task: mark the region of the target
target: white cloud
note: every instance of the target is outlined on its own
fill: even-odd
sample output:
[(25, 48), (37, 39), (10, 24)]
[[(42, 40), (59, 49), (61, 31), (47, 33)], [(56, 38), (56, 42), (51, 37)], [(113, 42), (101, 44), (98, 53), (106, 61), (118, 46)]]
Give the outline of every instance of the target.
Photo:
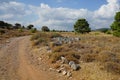
[(91, 28), (92, 26), (92, 29), (104, 27), (109, 27), (109, 26), (113, 20), (113, 18), (115, 14), (115, 12), (119, 10), (120, 4), (119, 5), (119, 0), (107, 0), (108, 3), (101, 6), (98, 10), (92, 11), (90, 11), (86, 9), (73, 9), (60, 7), (58, 8), (52, 8), (48, 5), (43, 3), (40, 4), (40, 6), (26, 5), (22, 3), (16, 2), (10, 1), (12, 2), (5, 3), (5, 2), (0, 4), (0, 19), (4, 20), (4, 19), (12, 22), (12, 21), (17, 19), (19, 21), (22, 23), (27, 23), (27, 25), (30, 21), (30, 25), (32, 22), (35, 26), (40, 27), (44, 25), (45, 25), (52, 29), (72, 30), (75, 22), (78, 18), (86, 18), (88, 21), (90, 25)]
[(43, 8), (50, 8), (47, 4), (41, 3), (40, 7)]
[(107, 0), (108, 4), (104, 5), (102, 5), (99, 9), (95, 11), (95, 17), (108, 18), (114, 17), (112, 16), (115, 15), (115, 12), (118, 11), (118, 10), (120, 6), (119, 2), (120, 2), (119, 0)]

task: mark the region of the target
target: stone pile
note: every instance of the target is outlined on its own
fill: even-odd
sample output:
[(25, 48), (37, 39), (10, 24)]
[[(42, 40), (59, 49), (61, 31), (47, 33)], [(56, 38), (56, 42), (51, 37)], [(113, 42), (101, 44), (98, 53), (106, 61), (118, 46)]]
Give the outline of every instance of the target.
[[(80, 68), (79, 64), (77, 64), (73, 61), (68, 61), (65, 57), (61, 56), (61, 65), (58, 69), (54, 70), (53, 68), (53, 71), (55, 71), (62, 74), (64, 76), (66, 76), (70, 78), (71, 76), (72, 78), (72, 71), (76, 71)], [(72, 68), (69, 70), (67, 70), (65, 66)], [(49, 69), (52, 70), (51, 68)]]
[(57, 38), (53, 38), (53, 40), (57, 46), (64, 44), (68, 44), (66, 43), (70, 44), (77, 41), (80, 41), (80, 38), (78, 37), (55, 37)]
[(72, 69), (76, 71), (77, 70), (80, 68), (79, 64), (77, 64), (73, 61), (69, 61), (64, 57), (61, 56), (61, 60), (62, 64), (64, 63), (69, 65)]

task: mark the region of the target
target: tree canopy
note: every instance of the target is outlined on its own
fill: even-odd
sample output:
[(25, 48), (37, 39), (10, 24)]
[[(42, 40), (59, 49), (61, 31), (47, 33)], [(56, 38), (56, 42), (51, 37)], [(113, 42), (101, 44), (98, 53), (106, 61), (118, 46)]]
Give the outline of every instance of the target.
[(113, 35), (118, 36), (116, 37), (120, 37), (120, 12), (117, 12), (115, 16), (114, 21), (111, 26), (111, 28), (113, 31)]
[(87, 19), (78, 19), (74, 25), (74, 28), (75, 32), (80, 33), (87, 33), (91, 31), (91, 30), (87, 21), (85, 20)]
[(0, 28), (4, 28), (9, 29), (12, 27), (12, 24), (7, 23), (3, 21), (0, 21)]
[(51, 30), (46, 26), (42, 26), (41, 30), (45, 32), (49, 32)]
[(35, 26), (31, 24), (27, 26), (27, 29), (31, 29)]

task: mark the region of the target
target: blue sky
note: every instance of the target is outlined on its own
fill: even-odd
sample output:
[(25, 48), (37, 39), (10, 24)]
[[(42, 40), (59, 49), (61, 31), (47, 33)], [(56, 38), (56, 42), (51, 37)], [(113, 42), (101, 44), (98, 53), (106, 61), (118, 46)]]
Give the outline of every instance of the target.
[(36, 28), (40, 29), (44, 25), (49, 27), (50, 29), (67, 30), (73, 30), (73, 26), (76, 20), (80, 18), (85, 18), (88, 22), (89, 23), (91, 28), (93, 29), (104, 28), (109, 28), (114, 19), (114, 16), (117, 11), (119, 11), (120, 4), (120, 0), (0, 0), (0, 20), (1, 20), (12, 23), (12, 24), (19, 23), (26, 26), (30, 24), (33, 24)]
[(107, 3), (106, 0), (18, 0), (16, 1), (22, 2), (26, 4), (29, 4), (39, 6), (41, 2), (42, 3), (43, 3), (47, 4), (52, 7), (57, 7), (55, 8), (60, 7), (72, 8), (77, 9), (84, 8), (90, 10), (96, 10), (97, 9), (102, 5)]

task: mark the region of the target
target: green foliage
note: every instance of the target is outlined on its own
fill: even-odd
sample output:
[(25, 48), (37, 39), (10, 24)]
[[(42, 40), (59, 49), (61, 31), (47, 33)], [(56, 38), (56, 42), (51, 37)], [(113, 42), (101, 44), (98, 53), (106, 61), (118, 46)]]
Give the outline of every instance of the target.
[(98, 35), (100, 34), (100, 32), (96, 32), (93, 34)]
[(35, 28), (33, 28), (30, 30), (32, 34), (33, 33), (34, 33), (38, 30)]
[(120, 12), (117, 12), (115, 16), (115, 20), (118, 21), (120, 21)]
[(56, 32), (55, 28), (54, 30), (53, 28), (52, 32)]
[(114, 31), (113, 34), (114, 36), (119, 37), (120, 37), (120, 31)]
[(12, 24), (7, 23), (3, 21), (0, 21), (0, 28), (6, 29), (10, 29), (12, 26)]
[(5, 30), (1, 29), (0, 30), (0, 34), (4, 34), (5, 32)]
[(109, 30), (105, 33), (107, 34), (111, 34), (113, 33)]
[(29, 30), (33, 28), (35, 26), (31, 24), (27, 26), (28, 31)]
[(87, 31), (87, 33), (91, 31), (91, 30), (87, 21), (85, 20), (87, 19), (78, 19), (74, 25), (74, 28), (75, 32), (80, 33), (86, 33)]
[(113, 31), (116, 30), (120, 30), (120, 21), (114, 21), (111, 26), (111, 28)]
[(119, 37), (120, 37), (120, 12), (117, 12), (115, 16), (115, 21), (112, 23), (111, 28), (113, 31), (113, 35)]
[(46, 26), (44, 26), (40, 29), (45, 32), (49, 32), (51, 30)]
[(58, 33), (51, 33), (50, 38), (60, 37), (62, 36)]
[(21, 28), (17, 30), (20, 32), (23, 32), (23, 29)]
[(110, 29), (108, 28), (100, 28), (102, 29), (98, 29), (98, 31), (105, 33)]

